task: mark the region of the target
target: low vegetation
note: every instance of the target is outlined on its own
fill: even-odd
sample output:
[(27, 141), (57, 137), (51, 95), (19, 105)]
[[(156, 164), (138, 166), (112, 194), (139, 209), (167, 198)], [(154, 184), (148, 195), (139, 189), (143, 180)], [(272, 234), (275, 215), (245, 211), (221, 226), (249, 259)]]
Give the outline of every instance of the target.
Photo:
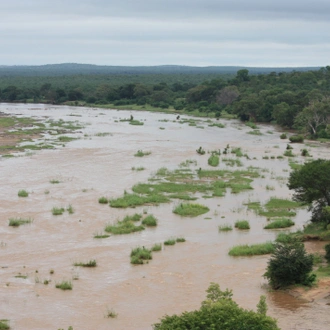
[(183, 216), (194, 217), (209, 212), (209, 208), (205, 206), (200, 204), (186, 203), (182, 203), (180, 204), (174, 208), (173, 213)]
[(22, 225), (28, 224), (32, 222), (34, 220), (30, 218), (10, 218), (9, 221), (9, 226), (18, 227)]
[(57, 284), (56, 282), (55, 287), (60, 289), (63, 290), (72, 290), (73, 286), (71, 281), (63, 281), (58, 283)]
[(230, 249), (229, 254), (231, 256), (247, 256), (260, 255), (269, 254), (273, 252), (274, 250), (274, 244), (271, 242), (267, 242), (265, 243), (256, 244), (248, 245), (239, 245), (234, 247)]
[(74, 263), (74, 266), (87, 267), (91, 267), (89, 268), (96, 267), (97, 265), (97, 263), (95, 259), (91, 259), (93, 260), (89, 260), (88, 262), (78, 262)]
[(175, 245), (176, 243), (176, 239), (172, 238), (170, 239), (169, 239), (165, 241), (164, 240), (164, 245), (168, 245), (167, 246), (171, 245)]
[(151, 154), (151, 152), (149, 151), (145, 151), (139, 150), (133, 155), (136, 157), (143, 157)]
[(63, 208), (53, 207), (52, 210), (52, 214), (55, 215), (62, 215), (65, 211), (65, 209)]
[(143, 246), (144, 247), (138, 247), (134, 249), (132, 249), (130, 256), (131, 260), (131, 264), (143, 264), (146, 262), (147, 262), (152, 259), (152, 257), (151, 250), (147, 249)]
[(282, 219), (277, 219), (272, 221), (263, 228), (266, 229), (271, 229), (286, 228), (290, 227), (295, 225), (295, 224), (291, 219), (285, 218), (280, 218)]
[(246, 230), (250, 229), (250, 226), (248, 221), (246, 220), (239, 220), (235, 222), (235, 228), (242, 230)]
[(101, 204), (106, 204), (110, 201), (105, 197), (103, 196), (99, 198), (98, 202)]
[(149, 226), (149, 227), (153, 227), (157, 226), (157, 224), (158, 220), (152, 215), (149, 215), (145, 217), (142, 221), (142, 225)]
[(208, 164), (211, 166), (215, 167), (219, 165), (219, 162), (220, 160), (218, 155), (212, 154), (208, 159)]
[(28, 197), (29, 193), (25, 190), (19, 190), (18, 193), (18, 197)]
[(233, 227), (229, 224), (222, 224), (224, 225), (219, 225), (218, 227), (218, 231), (221, 232), (225, 232), (233, 230)]

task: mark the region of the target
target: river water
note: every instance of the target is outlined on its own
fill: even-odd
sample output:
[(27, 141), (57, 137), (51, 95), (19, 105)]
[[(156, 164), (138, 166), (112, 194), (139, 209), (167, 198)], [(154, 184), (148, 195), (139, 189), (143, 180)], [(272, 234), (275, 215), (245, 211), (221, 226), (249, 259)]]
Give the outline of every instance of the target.
[[(304, 302), (284, 293), (269, 291), (263, 277), (269, 256), (232, 258), (227, 254), (232, 245), (264, 242), (276, 238), (277, 231), (262, 229), (268, 220), (248, 210), (244, 204), (249, 201), (266, 202), (271, 196), (289, 198), (293, 195), (286, 186), (290, 170), (287, 159), (263, 159), (263, 157), (283, 155), (288, 142), (279, 138), (280, 133), (274, 126), (260, 125), (261, 136), (246, 134), (252, 129), (234, 120), (220, 120), (226, 128), (210, 127), (204, 118), (196, 125), (204, 128), (177, 123), (175, 116), (168, 114), (38, 105), (23, 105), (1, 104), (0, 111), (21, 116), (30, 116), (44, 120), (52, 119), (78, 122), (85, 127), (72, 135), (80, 138), (55, 149), (18, 154), (15, 158), (0, 158), (1, 183), (0, 188), (0, 319), (9, 319), (11, 327), (18, 330), (67, 329), (70, 325), (75, 330), (99, 329), (130, 330), (147, 330), (163, 316), (199, 308), (210, 282), (218, 282), (222, 289), (228, 288), (233, 290), (235, 301), (244, 308), (255, 309), (261, 295), (266, 295), (269, 309), (268, 314), (278, 319), (279, 326), (285, 330), (329, 329), (330, 313), (325, 301)], [(224, 149), (228, 143), (232, 147), (240, 147), (251, 159), (241, 158), (245, 168), (251, 166), (260, 168), (262, 176), (252, 182), (253, 190), (236, 194), (226, 193), (225, 197), (206, 199), (199, 195), (199, 202), (211, 208), (207, 214), (194, 218), (182, 218), (172, 213), (172, 209), (178, 202), (132, 209), (116, 209), (98, 203), (99, 197), (117, 198), (138, 182), (146, 182), (161, 167), (175, 169), (187, 158), (198, 162), (190, 168), (208, 168), (207, 155), (201, 156), (195, 152), (200, 145), (206, 150)], [(134, 212), (153, 214), (159, 220), (158, 227), (133, 234), (114, 236), (104, 239), (94, 239), (94, 234), (102, 232), (105, 225)], [(136, 266), (130, 264), (129, 254), (132, 248), (143, 245), (148, 247), (174, 236), (184, 236), (187, 242), (165, 247), (162, 251), (153, 254), (153, 259), (147, 264)], [(218, 233), (218, 226), (227, 223), (233, 224), (238, 219), (248, 219), (252, 229), (246, 232), (235, 230), (228, 233)], [(316, 147), (307, 147), (313, 158), (329, 158), (329, 150), (321, 144)], [(33, 223), (16, 228), (8, 226), (8, 219), (13, 217), (33, 218)], [(310, 216), (303, 208), (296, 213), (294, 230), (301, 228)], [(52, 216), (52, 207), (67, 207), (70, 203), (75, 209), (74, 214), (65, 213), (61, 216)], [(72, 279), (73, 291), (63, 291), (55, 288), (55, 283)], [(94, 268), (73, 267), (73, 263), (96, 259), (98, 266)], [(119, 120), (131, 116), (144, 122), (144, 126), (133, 126)], [(139, 150), (150, 151), (151, 155), (141, 158), (133, 156)], [(22, 188), (29, 192), (29, 198), (18, 198), (17, 193)], [(105, 317), (108, 310), (113, 310), (119, 315), (115, 318)], [(293, 153), (300, 154), (301, 145), (294, 145)], [(134, 171), (131, 167), (145, 167), (144, 171)], [(303, 157), (297, 155), (295, 161), (304, 162)], [(50, 134), (40, 140), (55, 139)], [(59, 180), (60, 184), (51, 184), (49, 180)], [(48, 285), (43, 284), (44, 280), (51, 280)], [(228, 168), (221, 162), (220, 168)]]

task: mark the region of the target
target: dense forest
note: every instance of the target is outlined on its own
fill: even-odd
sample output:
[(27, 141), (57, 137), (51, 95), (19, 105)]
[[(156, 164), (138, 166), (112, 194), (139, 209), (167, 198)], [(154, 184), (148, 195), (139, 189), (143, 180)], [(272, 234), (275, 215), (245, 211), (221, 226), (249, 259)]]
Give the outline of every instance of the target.
[(0, 102), (42, 102), (54, 104), (96, 105), (123, 106), (148, 106), (164, 109), (173, 109), (179, 112), (190, 112), (194, 111), (218, 117), (223, 113), (234, 114), (242, 120), (258, 122), (275, 122), (283, 127), (299, 129), (313, 137), (330, 138), (330, 66), (316, 69), (308, 68), (299, 70), (287, 69), (266, 69), (229, 67), (220, 69), (221, 67), (198, 68), (175, 66), (147, 67), (103, 67), (78, 65), (56, 66), (32, 67), (0, 67)]

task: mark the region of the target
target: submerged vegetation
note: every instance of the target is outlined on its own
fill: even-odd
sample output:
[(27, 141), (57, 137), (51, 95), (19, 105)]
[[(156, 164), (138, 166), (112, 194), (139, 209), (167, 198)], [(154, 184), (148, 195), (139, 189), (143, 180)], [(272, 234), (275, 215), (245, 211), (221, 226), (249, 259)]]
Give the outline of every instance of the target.
[(256, 244), (248, 245), (239, 245), (234, 247), (230, 249), (229, 254), (231, 256), (249, 256), (258, 255), (269, 254), (273, 252), (274, 250), (274, 244), (271, 242), (267, 242), (265, 243)]
[(182, 203), (180, 204), (174, 208), (173, 213), (183, 216), (194, 217), (208, 212), (209, 210), (209, 208), (205, 206), (200, 204), (186, 203)]

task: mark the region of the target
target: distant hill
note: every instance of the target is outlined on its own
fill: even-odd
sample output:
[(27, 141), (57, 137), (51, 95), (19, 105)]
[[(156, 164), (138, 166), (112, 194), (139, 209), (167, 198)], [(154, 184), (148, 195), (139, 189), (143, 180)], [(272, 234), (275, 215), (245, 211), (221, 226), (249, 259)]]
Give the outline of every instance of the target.
[(151, 66), (103, 66), (87, 64), (67, 63), (61, 64), (52, 64), (37, 66), (0, 66), (0, 77), (35, 76), (46, 77), (82, 75), (132, 75), (155, 74), (234, 74), (241, 69), (248, 69), (251, 74), (266, 74), (272, 72), (312, 71), (319, 70), (320, 67), (294, 67), (273, 68), (230, 66), (218, 66), (200, 67), (173, 65)]

